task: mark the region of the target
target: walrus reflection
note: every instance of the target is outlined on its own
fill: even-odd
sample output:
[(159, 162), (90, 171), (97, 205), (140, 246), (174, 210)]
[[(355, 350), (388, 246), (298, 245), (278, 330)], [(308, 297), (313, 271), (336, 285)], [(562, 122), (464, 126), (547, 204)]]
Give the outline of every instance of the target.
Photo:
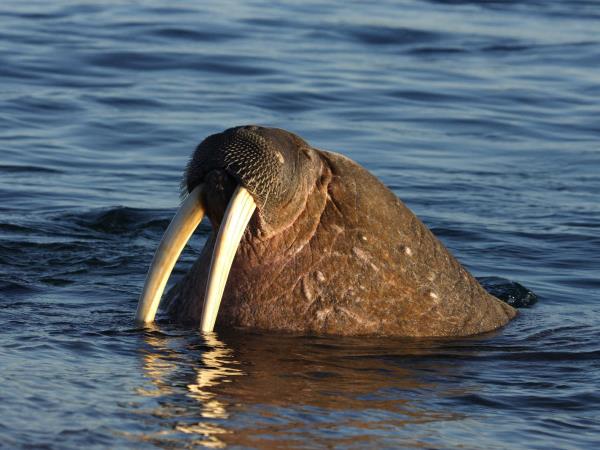
[(385, 186), (365, 169), (342, 155), (313, 148), (298, 136), (280, 129), (245, 126), (230, 129), (208, 137), (197, 147), (186, 170), (185, 183), (188, 195), (165, 234), (150, 269), (135, 318), (141, 323), (152, 322), (168, 277), (181, 250), (206, 213), (214, 230), (196, 263), (168, 294), (166, 303), (169, 314), (178, 321), (198, 324), (202, 331), (211, 332), (215, 325), (308, 334), (409, 336), (423, 337), (472, 335), (493, 330), (505, 325), (517, 313), (513, 308), (487, 293), (418, 218)]
[[(195, 333), (172, 329), (168, 332), (147, 334), (146, 347), (140, 354), (149, 385), (140, 392), (148, 392), (156, 408), (146, 411), (154, 431), (143, 436), (158, 446), (173, 448), (192, 441), (200, 445), (218, 447), (229, 445), (257, 448), (269, 447), (269, 435), (278, 435), (278, 443), (289, 438), (289, 446), (299, 445), (290, 430), (314, 426), (309, 416), (331, 417), (331, 426), (361, 428), (364, 435), (376, 434), (390, 426), (399, 427), (464, 418), (464, 414), (449, 412), (440, 400), (449, 395), (467, 394), (453, 384), (439, 385), (436, 380), (454, 379), (463, 375), (463, 360), (436, 359), (436, 355), (444, 353), (443, 343), (421, 340), (333, 338), (315, 338), (261, 335), (252, 333), (210, 335), (206, 341)], [(302, 439), (312, 439), (307, 431)]]
[[(171, 448), (179, 442), (177, 432), (192, 436), (191, 444), (211, 448), (222, 448), (226, 445), (219, 437), (229, 432), (215, 421), (229, 418), (227, 407), (211, 389), (222, 383), (227, 383), (230, 377), (243, 375), (233, 357), (231, 349), (218, 339), (214, 333), (205, 333), (203, 343), (190, 343), (185, 336), (177, 338), (163, 334), (155, 328), (155, 332), (145, 334), (144, 339), (147, 345), (142, 354), (144, 371), (151, 384), (151, 388), (145, 387), (138, 388), (137, 392), (144, 396), (159, 399), (158, 408), (152, 411), (152, 416), (157, 417), (161, 423), (166, 423), (173, 430), (172, 436), (161, 427), (158, 432), (144, 434), (140, 439), (153, 442), (157, 446)], [(181, 370), (187, 372), (183, 385), (179, 383)], [(188, 399), (182, 401), (182, 396)]]

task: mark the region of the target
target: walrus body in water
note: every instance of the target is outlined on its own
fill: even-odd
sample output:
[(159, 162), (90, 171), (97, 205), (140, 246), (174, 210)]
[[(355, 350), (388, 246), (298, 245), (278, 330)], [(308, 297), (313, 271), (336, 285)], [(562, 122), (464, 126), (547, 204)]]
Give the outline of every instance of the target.
[(245, 126), (230, 129), (208, 137), (198, 146), (187, 168), (184, 180), (188, 195), (166, 233), (153, 261), (138, 307), (137, 322), (152, 322), (165, 284), (178, 255), (205, 213), (211, 221), (213, 231), (200, 256), (184, 278), (167, 295), (167, 310), (177, 321), (197, 323), (203, 331), (212, 331), (214, 326), (233, 326), (311, 334), (410, 336), (466, 336), (493, 330), (506, 324), (517, 313), (513, 308), (487, 293), (416, 216), (386, 187), (365, 169), (342, 155), (313, 148), (298, 136), (280, 129)]

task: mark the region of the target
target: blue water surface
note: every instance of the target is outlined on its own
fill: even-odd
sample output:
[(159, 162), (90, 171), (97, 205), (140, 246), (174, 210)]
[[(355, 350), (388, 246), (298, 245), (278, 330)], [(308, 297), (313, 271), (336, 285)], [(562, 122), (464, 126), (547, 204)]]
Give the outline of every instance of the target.
[[(3, 0), (0, 4), (0, 448), (296, 448), (591, 449), (600, 443), (600, 2), (579, 0), (311, 2), (219, 1), (72, 2)], [(410, 207), (475, 275), (519, 282), (537, 294), (540, 300), (504, 329), (486, 336), (453, 340), (366, 339), (284, 336), (236, 331), (207, 336), (161, 319), (154, 329), (137, 330), (131, 320), (153, 251), (179, 203), (179, 185), (185, 164), (197, 143), (207, 135), (247, 122), (280, 127), (298, 133), (316, 147), (345, 153), (375, 173)], [(198, 253), (210, 227), (203, 225), (175, 271), (180, 277)]]

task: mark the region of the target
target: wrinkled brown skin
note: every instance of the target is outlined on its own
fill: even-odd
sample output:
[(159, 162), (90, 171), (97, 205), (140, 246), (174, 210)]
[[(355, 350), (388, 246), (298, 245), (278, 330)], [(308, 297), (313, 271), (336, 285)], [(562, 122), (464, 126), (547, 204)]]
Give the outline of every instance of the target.
[[(303, 188), (298, 190), (304, 202), (297, 216), (285, 229), (273, 231), (263, 224), (258, 210), (254, 215), (238, 249), (220, 307), (216, 328), (233, 326), (307, 334), (410, 336), (418, 337), (474, 335), (500, 328), (516, 315), (516, 310), (487, 293), (474, 278), (414, 214), (386, 187), (365, 169), (342, 155), (310, 148), (307, 154), (314, 163), (308, 173), (302, 174)], [(169, 313), (183, 322), (200, 322), (206, 280), (214, 242), (214, 233), (189, 273), (168, 293)], [(210, 217), (217, 229), (225, 203), (223, 199)]]

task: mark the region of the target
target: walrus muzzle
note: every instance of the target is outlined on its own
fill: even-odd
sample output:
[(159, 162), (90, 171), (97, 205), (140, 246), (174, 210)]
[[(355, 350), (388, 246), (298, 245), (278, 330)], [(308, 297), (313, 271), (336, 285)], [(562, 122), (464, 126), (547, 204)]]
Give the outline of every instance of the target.
[[(180, 207), (165, 233), (152, 261), (138, 305), (135, 319), (139, 323), (149, 323), (153, 321), (165, 287), (174, 266), (182, 250), (203, 218), (206, 209), (202, 199), (204, 186), (202, 183), (192, 190)], [(201, 317), (201, 331), (210, 333), (214, 327), (224, 289), (236, 251), (245, 229), (256, 208), (253, 198), (243, 186), (238, 185), (229, 202), (219, 229), (211, 261)]]

